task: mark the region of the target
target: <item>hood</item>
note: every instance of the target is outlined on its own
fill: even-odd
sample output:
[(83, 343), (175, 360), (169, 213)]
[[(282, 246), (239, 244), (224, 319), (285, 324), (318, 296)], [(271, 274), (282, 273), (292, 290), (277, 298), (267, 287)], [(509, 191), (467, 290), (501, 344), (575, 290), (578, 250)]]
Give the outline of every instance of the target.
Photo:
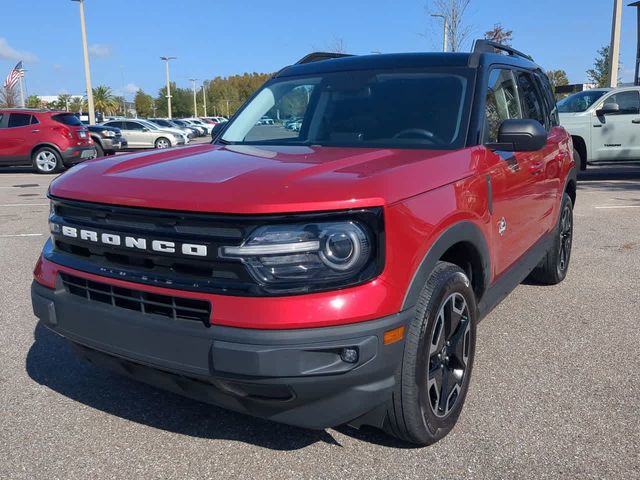
[(248, 214), (335, 210), (387, 205), (469, 176), (482, 151), (482, 147), (453, 151), (446, 151), (320, 147), (281, 147), (225, 146), (206, 144), (85, 161), (59, 177), (51, 184), (50, 193), (56, 197), (100, 203), (183, 211)]

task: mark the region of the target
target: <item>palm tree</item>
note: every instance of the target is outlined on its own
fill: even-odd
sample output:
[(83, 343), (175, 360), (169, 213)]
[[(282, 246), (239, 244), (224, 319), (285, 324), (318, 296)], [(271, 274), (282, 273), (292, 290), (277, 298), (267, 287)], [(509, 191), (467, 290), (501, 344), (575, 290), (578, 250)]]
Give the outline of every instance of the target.
[(86, 109), (86, 101), (81, 97), (73, 97), (71, 101), (69, 103), (69, 111), (76, 113), (79, 113)]
[(96, 111), (102, 112), (104, 114), (111, 115), (117, 112), (118, 107), (118, 103), (116, 99), (112, 93), (111, 88), (103, 85), (100, 85), (93, 89), (94, 107)]
[(71, 95), (67, 94), (60, 94), (57, 99), (57, 107), (64, 110), (69, 111), (69, 106), (72, 100), (72, 99)]

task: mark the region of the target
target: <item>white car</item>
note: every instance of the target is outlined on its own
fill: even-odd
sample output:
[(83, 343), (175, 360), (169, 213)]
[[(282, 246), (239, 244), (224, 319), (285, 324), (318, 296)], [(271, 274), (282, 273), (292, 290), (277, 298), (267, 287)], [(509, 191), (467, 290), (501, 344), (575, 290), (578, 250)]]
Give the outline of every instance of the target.
[(184, 144), (183, 136), (175, 135), (170, 132), (150, 127), (146, 122), (136, 119), (127, 119), (125, 120), (116, 120), (104, 122), (103, 125), (119, 128), (128, 141), (128, 149), (147, 148), (157, 148), (162, 149)]
[(189, 143), (190, 139), (188, 135), (185, 131), (178, 128), (160, 125), (150, 120), (142, 119), (136, 119), (146, 125), (149, 128), (153, 130), (161, 130), (169, 132), (177, 136), (181, 136), (184, 141), (183, 143), (185, 144)]
[(205, 128), (206, 132), (206, 134), (210, 135), (213, 129), (214, 125), (212, 124), (206, 123), (201, 120), (202, 119), (192, 118), (188, 118), (186, 119), (182, 119), (200, 127), (201, 127)]
[(640, 160), (640, 87), (627, 87), (612, 89), (593, 89), (574, 94), (558, 102), (558, 108), (561, 125), (572, 135), (576, 163), (580, 165), (581, 170), (585, 170), (588, 162)]

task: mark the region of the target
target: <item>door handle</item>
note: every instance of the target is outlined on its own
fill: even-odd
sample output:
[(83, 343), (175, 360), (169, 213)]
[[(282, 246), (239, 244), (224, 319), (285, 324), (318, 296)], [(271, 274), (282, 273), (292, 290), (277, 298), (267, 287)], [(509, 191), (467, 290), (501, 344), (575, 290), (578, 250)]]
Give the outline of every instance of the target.
[(533, 162), (529, 167), (529, 169), (530, 173), (534, 175), (538, 175), (542, 173), (544, 168), (542, 163), (540, 162)]
[(632, 122), (634, 124), (640, 124), (640, 119), (633, 119)]
[(33, 133), (37, 133), (41, 131), (38, 129), (34, 129), (30, 132)]

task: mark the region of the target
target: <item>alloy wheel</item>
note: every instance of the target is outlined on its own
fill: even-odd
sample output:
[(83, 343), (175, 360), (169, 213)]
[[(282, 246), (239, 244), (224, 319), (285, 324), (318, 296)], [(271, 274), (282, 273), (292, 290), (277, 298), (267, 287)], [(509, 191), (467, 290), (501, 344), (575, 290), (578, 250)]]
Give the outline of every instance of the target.
[(429, 355), (427, 392), (429, 404), (434, 415), (441, 418), (447, 416), (457, 403), (467, 371), (471, 345), (471, 318), (467, 303), (463, 295), (459, 293), (453, 293), (446, 298), (439, 310), (432, 332), (429, 347)]
[(572, 237), (572, 212), (569, 205), (565, 205), (562, 215), (560, 225), (559, 257), (558, 265), (560, 270), (564, 272), (567, 269), (571, 253)]
[(38, 153), (36, 157), (36, 162), (38, 169), (42, 171), (47, 173), (51, 172), (56, 168), (57, 164), (57, 159), (54, 153), (45, 150)]
[(159, 139), (156, 143), (156, 147), (159, 148), (169, 148), (170, 146), (169, 142), (167, 140), (163, 139)]

